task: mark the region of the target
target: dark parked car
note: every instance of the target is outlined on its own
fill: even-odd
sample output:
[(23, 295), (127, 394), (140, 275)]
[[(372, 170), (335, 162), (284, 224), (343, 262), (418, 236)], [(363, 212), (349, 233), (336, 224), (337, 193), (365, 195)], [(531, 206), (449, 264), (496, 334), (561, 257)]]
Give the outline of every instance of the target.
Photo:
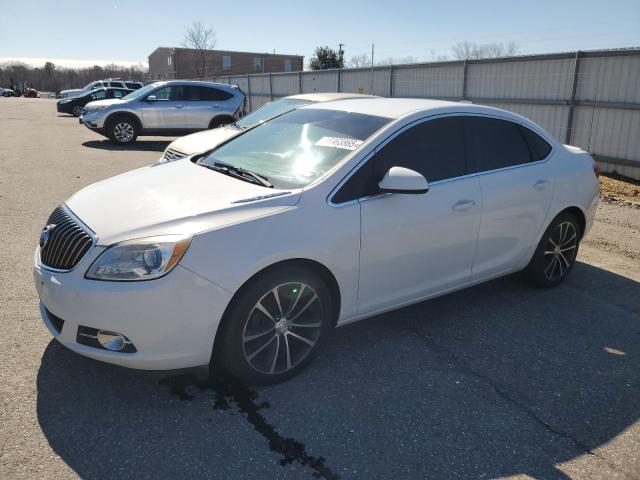
[(76, 117), (80, 116), (85, 105), (90, 102), (97, 100), (108, 99), (116, 99), (121, 98), (134, 91), (131, 89), (118, 88), (108, 87), (110, 88), (101, 87), (88, 92), (76, 97), (67, 98), (57, 101), (57, 111), (61, 113), (67, 113)]
[(143, 83), (138, 81), (125, 81), (125, 83), (126, 87), (130, 89), (135, 90), (139, 89), (143, 87)]

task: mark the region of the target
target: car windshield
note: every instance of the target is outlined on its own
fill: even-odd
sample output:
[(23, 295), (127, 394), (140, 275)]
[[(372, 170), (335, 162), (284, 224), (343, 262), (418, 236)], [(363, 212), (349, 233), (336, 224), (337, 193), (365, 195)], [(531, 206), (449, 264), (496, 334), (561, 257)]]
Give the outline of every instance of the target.
[(244, 129), (252, 127), (289, 111), (311, 103), (313, 101), (300, 99), (284, 98), (266, 104), (254, 112), (246, 116), (237, 122), (236, 126)]
[(129, 100), (138, 98), (147, 94), (159, 86), (161, 84), (151, 84), (134, 91), (123, 97), (122, 96), (122, 100)]
[(210, 167), (222, 164), (250, 171), (264, 177), (277, 188), (300, 188), (310, 183), (328, 171), (353, 150), (357, 149), (366, 139), (390, 121), (389, 118), (336, 110), (309, 108), (303, 108), (286, 113), (240, 135), (231, 141), (226, 143), (199, 160), (198, 164)]

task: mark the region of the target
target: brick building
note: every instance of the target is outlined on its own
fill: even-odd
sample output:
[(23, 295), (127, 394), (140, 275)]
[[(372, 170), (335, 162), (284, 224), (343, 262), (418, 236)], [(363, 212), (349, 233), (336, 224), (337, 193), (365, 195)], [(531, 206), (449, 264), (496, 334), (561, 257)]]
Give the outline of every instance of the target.
[(294, 55), (212, 50), (201, 52), (195, 49), (159, 47), (149, 55), (149, 80), (209, 78), (224, 75), (232, 75), (267, 72), (277, 72), (298, 71), (303, 69), (303, 56)]

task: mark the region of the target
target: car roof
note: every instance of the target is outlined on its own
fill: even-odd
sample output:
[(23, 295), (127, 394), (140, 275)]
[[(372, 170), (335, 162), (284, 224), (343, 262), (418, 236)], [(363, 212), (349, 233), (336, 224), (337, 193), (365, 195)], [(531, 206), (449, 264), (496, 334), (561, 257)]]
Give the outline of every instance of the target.
[(294, 99), (305, 100), (315, 102), (322, 102), (338, 100), (350, 99), (379, 98), (372, 95), (359, 94), (353, 93), (338, 93), (331, 92), (327, 93), (320, 93), (298, 94), (285, 97), (289, 99)]
[(238, 88), (237, 86), (221, 83), (207, 81), (187, 80), (166, 80), (162, 81), (154, 82), (153, 85), (160, 85), (162, 84), (171, 86), (172, 85), (193, 85), (197, 86), (218, 87), (237, 90)]
[(464, 102), (429, 99), (403, 98), (379, 98), (375, 98), (352, 100), (348, 99), (334, 102), (325, 102), (321, 104), (311, 104), (301, 108), (332, 109), (396, 119), (420, 111), (437, 110), (442, 113), (449, 112), (461, 112), (485, 114), (497, 114), (520, 119), (520, 116), (498, 108)]

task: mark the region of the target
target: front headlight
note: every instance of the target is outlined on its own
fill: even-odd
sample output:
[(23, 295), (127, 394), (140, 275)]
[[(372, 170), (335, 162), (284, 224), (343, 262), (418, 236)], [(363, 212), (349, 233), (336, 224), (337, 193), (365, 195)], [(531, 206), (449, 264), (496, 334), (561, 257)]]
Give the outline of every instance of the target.
[(108, 248), (98, 257), (87, 271), (85, 277), (89, 279), (117, 281), (133, 281), (155, 279), (163, 276), (172, 270), (185, 253), (193, 238), (176, 235), (162, 236), (145, 238), (118, 243)]

